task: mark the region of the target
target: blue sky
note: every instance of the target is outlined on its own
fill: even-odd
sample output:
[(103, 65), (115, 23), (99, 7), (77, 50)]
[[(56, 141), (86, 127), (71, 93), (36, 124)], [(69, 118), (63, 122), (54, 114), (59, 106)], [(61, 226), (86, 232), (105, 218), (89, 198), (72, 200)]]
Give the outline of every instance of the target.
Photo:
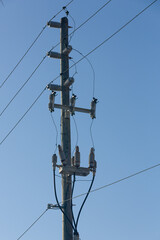
[[(98, 165), (96, 180), (93, 188), (102, 186), (160, 162), (160, 126), (159, 89), (160, 35), (159, 31), (160, 15), (160, 8), (159, 1), (118, 34), (88, 57), (92, 64), (96, 75), (95, 95), (99, 101), (97, 108), (97, 116), (92, 128), (95, 145), (96, 158)], [(23, 120), (10, 135), (0, 146), (1, 163), (0, 172), (0, 238), (4, 240), (17, 239), (26, 228), (45, 210), (48, 203), (55, 203), (53, 191), (53, 183), (51, 158), (55, 147), (56, 132), (48, 110), (48, 103), (49, 91), (45, 91), (39, 100)], [(158, 240), (160, 236), (159, 224), (160, 200), (159, 179), (160, 168), (156, 169), (102, 190), (91, 194), (82, 212), (79, 224), (79, 231), (81, 239), (96, 239), (100, 237), (107, 239), (131, 240), (152, 239)], [(36, 0), (32, 1), (3, 0), (4, 6), (0, 4), (0, 27), (1, 31), (0, 58), (0, 84), (13, 68), (48, 20), (69, 2), (67, 1)], [(74, 34), (70, 45), (84, 54), (88, 53), (149, 4), (150, 0), (114, 0)], [(32, 78), (0, 118), (0, 142), (20, 118), (45, 86), (59, 74), (60, 65), (58, 60), (47, 58)], [(32, 49), (6, 83), (0, 90), (1, 111), (50, 49), (59, 42), (59, 29), (46, 28), (44, 32)], [(37, 224), (25, 235), (22, 239), (61, 239), (61, 214), (59, 210), (49, 210)], [(93, 85), (93, 71), (85, 59), (77, 65), (77, 72), (73, 90), (78, 97), (77, 106), (89, 108), (92, 99)], [(78, 144), (80, 148), (82, 165), (87, 167), (89, 151), (92, 144), (90, 136), (90, 128), (91, 120), (89, 115), (76, 113), (75, 117), (78, 129)], [(75, 22), (77, 27), (107, 1), (103, 0), (95, 1), (88, 0), (84, 2), (74, 0), (68, 9)], [(89, 186), (89, 182), (76, 182), (75, 195), (86, 192)], [(60, 143), (60, 111), (56, 110), (53, 115), (58, 129), (58, 143)], [(72, 150), (76, 142), (76, 133), (73, 118), (71, 120)], [(74, 199), (76, 214), (83, 198)], [(57, 177), (57, 185), (59, 200), (61, 197), (61, 180)], [(73, 50), (70, 54), (76, 62), (82, 57)], [(59, 21), (66, 13), (62, 13), (54, 20)], [(73, 21), (69, 17), (69, 24), (73, 26)], [(74, 75), (74, 68), (70, 70), (70, 75)], [(60, 100), (59, 93), (56, 100), (58, 104)], [(55, 51), (60, 51), (58, 46)], [(59, 84), (59, 79), (55, 82)]]

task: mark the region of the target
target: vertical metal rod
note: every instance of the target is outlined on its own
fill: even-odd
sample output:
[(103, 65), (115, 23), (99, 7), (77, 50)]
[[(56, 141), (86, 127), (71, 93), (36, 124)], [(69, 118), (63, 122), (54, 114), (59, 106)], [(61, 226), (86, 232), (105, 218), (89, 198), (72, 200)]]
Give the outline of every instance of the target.
[[(62, 109), (61, 112), (61, 142), (63, 150), (67, 159), (67, 165), (71, 167), (71, 147), (70, 126), (70, 114), (68, 110)], [(60, 60), (61, 70), (61, 86), (63, 86), (65, 81), (69, 78), (69, 61), (68, 56), (62, 54), (63, 50), (68, 46), (68, 19), (65, 17), (61, 19), (61, 39), (60, 50), (62, 55), (62, 59)], [(64, 200), (71, 199), (71, 188), (72, 188), (71, 181), (71, 176), (66, 176), (68, 175), (63, 174), (62, 181), (62, 202), (64, 209), (65, 214), (70, 220), (72, 222), (71, 204), (71, 200), (70, 201), (66, 201)], [(62, 218), (62, 240), (73, 240), (73, 230), (68, 220), (67, 219), (63, 213)], [(61, 97), (61, 104), (64, 105), (69, 106), (69, 88), (62, 88)]]

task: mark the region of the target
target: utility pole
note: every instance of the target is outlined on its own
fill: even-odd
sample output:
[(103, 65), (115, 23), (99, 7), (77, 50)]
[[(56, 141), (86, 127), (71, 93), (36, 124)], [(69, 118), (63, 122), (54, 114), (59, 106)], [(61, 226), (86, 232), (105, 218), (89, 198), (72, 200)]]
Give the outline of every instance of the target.
[[(47, 88), (52, 91), (49, 98), (50, 100), (49, 104), (49, 108), (50, 112), (53, 112), (55, 108), (61, 109), (61, 145), (58, 145), (61, 165), (57, 165), (57, 155), (53, 153), (52, 160), (54, 179), (54, 188), (57, 205), (48, 204), (48, 209), (51, 209), (57, 207), (61, 210), (62, 214), (62, 240), (79, 240), (79, 234), (77, 230), (78, 221), (84, 204), (87, 198), (92, 187), (96, 171), (96, 163), (94, 155), (94, 148), (92, 147), (90, 151), (89, 160), (89, 167), (80, 167), (80, 155), (79, 148), (80, 147), (76, 146), (74, 155), (71, 162), (71, 148), (70, 119), (70, 115), (74, 116), (75, 112), (89, 113), (92, 119), (96, 118), (95, 117), (97, 99), (93, 98), (90, 109), (81, 108), (75, 106), (76, 100), (76, 95), (72, 94), (72, 96), (70, 99), (70, 87), (74, 82), (74, 78), (69, 76), (69, 54), (73, 48), (68, 44), (68, 29), (70, 28), (68, 25), (68, 20), (66, 17), (62, 17), (60, 23), (51, 21), (46, 24), (51, 27), (60, 29), (60, 53), (50, 51), (46, 54), (52, 58), (60, 59), (60, 71), (61, 83), (60, 85), (49, 83)], [(93, 174), (93, 178), (89, 190), (79, 211), (76, 222), (73, 214), (72, 203), (72, 175), (74, 176), (88, 176), (91, 171)], [(56, 191), (55, 176), (55, 171), (56, 167), (59, 168), (59, 172), (62, 176), (62, 204), (59, 203)], [(56, 91), (61, 91), (61, 104), (55, 104)]]
[[(63, 87), (66, 80), (69, 79), (69, 60), (68, 55), (63, 54), (63, 52), (68, 46), (68, 19), (65, 17), (61, 19), (61, 24), (60, 47), (60, 51), (62, 58), (60, 59), (61, 77), (61, 85), (62, 89), (61, 94), (61, 104), (65, 106), (70, 106), (69, 87)], [(72, 183), (71, 175), (62, 174), (62, 204), (65, 215), (63, 214), (62, 217), (62, 239), (65, 240), (72, 240), (73, 238), (73, 230), (71, 225), (68, 220), (65, 216), (66, 214), (72, 223), (71, 202), (71, 181)], [(65, 154), (67, 162), (66, 165), (71, 166), (71, 148), (70, 127), (70, 112), (63, 109), (61, 111), (61, 142), (62, 148)], [(67, 200), (70, 199), (69, 201)]]

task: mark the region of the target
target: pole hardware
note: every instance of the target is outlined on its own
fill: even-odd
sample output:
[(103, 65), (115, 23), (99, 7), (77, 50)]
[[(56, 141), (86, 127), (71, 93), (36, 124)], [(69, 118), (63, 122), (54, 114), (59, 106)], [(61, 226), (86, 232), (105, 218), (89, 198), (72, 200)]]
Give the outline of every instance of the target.
[[(57, 204), (52, 205), (54, 204), (48, 204), (47, 207), (47, 209), (53, 209), (58, 210), (59, 208)], [(61, 208), (65, 207), (61, 205)]]
[(96, 118), (95, 114), (96, 112), (96, 105), (98, 101), (99, 100), (93, 97), (93, 99), (91, 103), (91, 114), (90, 114), (92, 119)]
[[(51, 27), (52, 28), (61, 28), (62, 24), (61, 26), (61, 23), (53, 21), (49, 21), (48, 23), (47, 21), (47, 26)], [(73, 28), (70, 26), (68, 26), (68, 28)]]
[(70, 87), (74, 82), (74, 78), (72, 77), (70, 77), (65, 81), (63, 86), (68, 87)]
[(49, 98), (50, 101), (48, 105), (49, 111), (52, 112), (54, 111), (54, 104), (55, 100), (56, 92), (53, 91), (50, 95)]
[(69, 55), (72, 50), (72, 46), (70, 45), (68, 45), (63, 51), (62, 53), (65, 55)]
[(59, 53), (51, 51), (49, 51), (48, 53), (47, 51), (47, 56), (51, 57), (49, 58), (61, 59), (62, 57), (63, 56)]
[(69, 50), (69, 49), (66, 48), (65, 52), (63, 53), (64, 52), (60, 53), (51, 51), (47, 52), (47, 54), (46, 55), (51, 58), (60, 59), (64, 58), (63, 57), (63, 55), (67, 56), (69, 57), (67, 58), (71, 59), (73, 58), (68, 56), (68, 55), (69, 53), (68, 54)]
[[(88, 167), (81, 167), (79, 146), (76, 146), (74, 156), (71, 156), (71, 142), (70, 119), (70, 115), (73, 116), (76, 112), (89, 113), (93, 120), (96, 116), (96, 109), (97, 99), (93, 97), (90, 109), (76, 107), (76, 102), (77, 96), (73, 93), (70, 99), (70, 87), (74, 82), (74, 78), (69, 76), (69, 59), (73, 59), (69, 55), (72, 50), (72, 46), (69, 45), (68, 36), (68, 18), (63, 16), (60, 23), (58, 22), (49, 21), (47, 24), (49, 27), (58, 28), (60, 29), (60, 53), (56, 52), (50, 51), (46, 55), (52, 58), (60, 59), (60, 85), (56, 84), (49, 83), (47, 87), (51, 92), (49, 98), (49, 102), (48, 106), (50, 112), (53, 112), (55, 108), (61, 109), (61, 145), (58, 145), (59, 156), (61, 164), (57, 164), (57, 155), (53, 153), (52, 159), (52, 163), (54, 179), (54, 189), (57, 205), (48, 204), (48, 209), (60, 208), (62, 215), (62, 240), (79, 240), (79, 235), (77, 229), (79, 218), (83, 207), (89, 194), (93, 184), (95, 176), (97, 164), (95, 158), (94, 148), (91, 148), (89, 156), (89, 163)], [(73, 206), (72, 200), (75, 180), (75, 176), (87, 176), (91, 173), (93, 174), (93, 178), (90, 185), (89, 189), (83, 202), (78, 214), (76, 222), (74, 218), (72, 206)], [(56, 191), (55, 171), (58, 167), (59, 172), (62, 176), (62, 207), (59, 203)], [(61, 95), (61, 104), (55, 104), (56, 91), (60, 91)], [(73, 183), (72, 180), (72, 175), (73, 177)]]
[(49, 21), (48, 23), (47, 21), (47, 26), (54, 28), (61, 28), (61, 23), (53, 21)]
[(75, 94), (72, 94), (72, 96), (70, 100), (70, 111), (72, 116), (75, 115), (75, 104), (77, 97)]
[(47, 90), (48, 89), (52, 91), (62, 91), (62, 86), (54, 84), (48, 84), (47, 86)]

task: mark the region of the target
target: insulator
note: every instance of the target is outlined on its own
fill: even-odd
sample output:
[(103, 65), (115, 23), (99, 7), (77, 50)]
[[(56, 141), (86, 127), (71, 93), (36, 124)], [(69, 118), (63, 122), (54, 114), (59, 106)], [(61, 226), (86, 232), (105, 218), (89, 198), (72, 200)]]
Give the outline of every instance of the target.
[(90, 149), (89, 160), (89, 168), (94, 168), (95, 160), (94, 148), (93, 147)]
[(47, 25), (50, 27), (57, 28), (61, 28), (61, 23), (52, 21), (48, 21), (50, 22), (47, 22)]
[(96, 109), (97, 99), (95, 98), (94, 97), (91, 103), (91, 114), (90, 114), (92, 119), (93, 119), (97, 116), (95, 116)]
[(74, 166), (74, 155), (71, 159), (71, 165)]
[(52, 159), (52, 164), (53, 168), (55, 168), (57, 163), (57, 155), (55, 154), (53, 154)]
[(64, 82), (64, 86), (67, 87), (71, 86), (74, 82), (74, 78), (72, 77), (70, 77)]
[(52, 92), (49, 97), (50, 103), (49, 101), (48, 107), (50, 112), (53, 112), (54, 110), (54, 104), (55, 100), (56, 92)]
[(76, 147), (74, 159), (74, 166), (76, 167), (80, 167), (80, 155), (79, 148), (77, 145)]
[(72, 96), (70, 100), (70, 107), (71, 115), (73, 116), (75, 113), (74, 109), (77, 97), (75, 96), (77, 95), (72, 94)]
[(64, 164), (66, 163), (66, 159), (64, 151), (62, 149), (61, 145), (58, 145), (59, 153), (60, 159), (63, 165)]
[(52, 58), (61, 59), (62, 57), (63, 56), (59, 53), (50, 51), (48, 53), (47, 51), (47, 56), (51, 57)]
[(51, 90), (52, 91), (61, 91), (62, 89), (62, 87), (60, 85), (52, 84), (51, 83), (47, 85), (47, 89)]
[(68, 45), (68, 47), (66, 47), (63, 51), (64, 56), (65, 55), (69, 55), (69, 54), (72, 50), (72, 46)]

